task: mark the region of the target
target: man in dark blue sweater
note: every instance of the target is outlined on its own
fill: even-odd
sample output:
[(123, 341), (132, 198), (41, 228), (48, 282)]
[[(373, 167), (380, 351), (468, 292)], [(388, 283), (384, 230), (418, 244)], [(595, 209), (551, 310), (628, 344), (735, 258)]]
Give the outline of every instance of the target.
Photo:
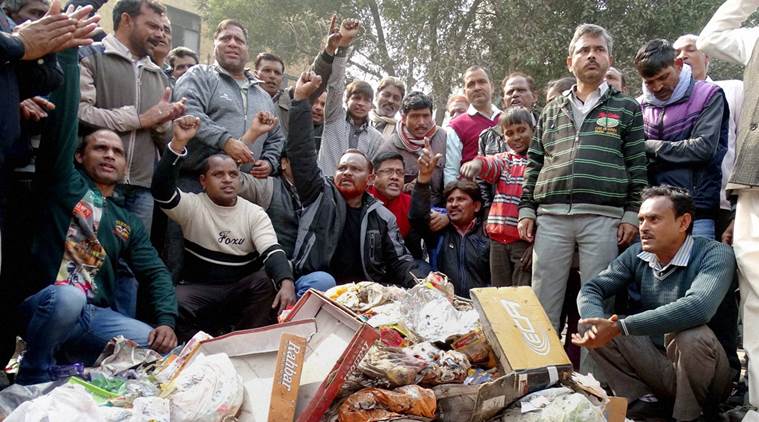
[[(630, 247), (597, 276), (583, 285), (577, 301), (581, 316), (580, 333), (573, 335), (573, 343), (591, 349), (591, 354), (616, 394), (629, 399), (632, 411), (663, 407), (665, 403), (673, 404), (672, 417), (679, 421), (689, 421), (710, 415), (728, 392), (733, 377), (740, 368), (736, 353), (737, 309), (734, 292), (735, 257), (729, 246), (701, 237), (691, 237), (694, 208), (693, 200), (686, 190), (665, 185), (644, 190), (639, 215), (640, 243)], [(630, 307), (627, 317), (604, 314), (603, 300), (625, 291), (629, 297)]]

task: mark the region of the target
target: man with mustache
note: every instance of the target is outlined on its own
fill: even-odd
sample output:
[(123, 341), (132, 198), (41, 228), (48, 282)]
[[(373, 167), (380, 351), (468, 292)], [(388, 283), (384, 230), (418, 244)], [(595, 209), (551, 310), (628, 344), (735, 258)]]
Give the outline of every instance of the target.
[(397, 122), (396, 115), (401, 107), (401, 103), (404, 98), (406, 90), (405, 84), (399, 78), (392, 76), (386, 76), (380, 82), (376, 91), (375, 108), (370, 112), (369, 117), (371, 123), (376, 129), (382, 133), (384, 139), (390, 139), (397, 129)]
[(469, 161), (477, 155), (479, 135), (486, 129), (497, 125), (501, 111), (492, 103), (493, 87), (489, 76), (486, 70), (479, 66), (472, 66), (464, 72), (464, 93), (469, 103), (469, 107), (465, 113), (451, 120), (447, 129), (447, 140), (445, 160), (444, 183), (447, 184), (458, 179), (460, 166), (464, 163)]
[(522, 239), (533, 243), (532, 286), (556, 330), (560, 329), (560, 318), (573, 257), (577, 245), (583, 284), (605, 268), (616, 257), (619, 246), (629, 244), (637, 233), (637, 212), (640, 205), (640, 193), (646, 185), (646, 166), (640, 106), (635, 100), (608, 86), (604, 78), (611, 62), (613, 41), (605, 29), (594, 24), (581, 24), (576, 30), (569, 46), (567, 66), (577, 81), (571, 89), (558, 96), (544, 108), (527, 155), (528, 159), (519, 212), (518, 232)]
[(655, 39), (641, 47), (635, 57), (635, 65), (643, 81), (643, 94), (639, 99), (643, 113), (646, 152), (649, 158), (648, 176), (650, 185), (665, 184), (684, 188), (689, 191), (696, 205), (693, 230), (694, 236), (716, 237), (716, 221), (720, 206), (720, 194), (722, 182), (721, 163), (727, 149), (729, 122), (729, 114), (723, 90), (715, 84), (693, 78), (691, 67), (676, 56), (675, 50), (667, 40)]
[[(433, 101), (431, 97), (415, 90), (403, 99), (400, 110), (401, 118), (396, 129), (390, 138), (386, 139), (378, 152), (394, 152), (400, 154), (403, 159), (405, 171), (402, 179), (403, 191), (408, 193), (412, 192), (418, 172), (417, 160), (427, 141), (435, 154), (445, 157), (447, 133), (435, 124), (433, 113)], [(432, 207), (444, 207), (443, 190), (443, 174), (445, 163), (444, 158), (438, 162), (432, 178)]]
[(170, 70), (167, 66), (166, 60), (170, 53), (172, 44), (172, 34), (171, 23), (167, 15), (162, 15), (162, 23), (164, 34), (163, 39), (155, 46), (150, 54), (151, 60), (161, 69), (167, 80), (168, 85), (173, 88), (176, 80), (170, 77)]
[(413, 193), (409, 219), (413, 228), (424, 238), (432, 270), (442, 272), (447, 275), (454, 286), (456, 295), (468, 298), (470, 288), (490, 286), (490, 241), (484, 230), (484, 225), (480, 217), (482, 209), (479, 186), (475, 182), (464, 179), (448, 183), (443, 192), (447, 215), (450, 222), (445, 228), (437, 232), (430, 230), (431, 182), (442, 154), (434, 152), (427, 140), (418, 159), (418, 174)]
[(115, 33), (107, 35), (101, 42), (80, 50), (81, 82), (81, 96), (79, 114), (80, 121), (90, 127), (108, 129), (118, 133), (124, 142), (127, 164), (127, 169), (123, 182), (123, 194), (126, 208), (140, 218), (149, 233), (152, 226), (153, 199), (150, 193), (150, 186), (155, 165), (168, 139), (171, 120), (185, 113), (184, 101), (171, 102), (171, 93), (161, 69), (150, 59), (150, 54), (166, 37), (163, 20), (166, 8), (156, 0), (119, 0), (114, 7), (114, 23)]
[[(286, 147), (287, 155), (293, 170), (294, 184), (302, 206), (300, 224), (305, 234), (299, 238), (294, 251), (293, 267), (296, 273), (306, 274), (321, 270), (333, 274), (338, 284), (365, 280), (369, 280), (384, 284), (395, 284), (408, 287), (415, 283), (411, 272), (416, 266), (403, 241), (394, 215), (366, 191), (374, 176), (372, 163), (365, 153), (357, 149), (349, 149), (340, 155), (333, 178), (326, 175), (318, 166), (311, 135), (312, 129), (311, 106), (307, 101), (322, 82), (318, 75), (309, 72), (302, 74), (296, 85), (293, 104), (289, 114), (291, 129)], [(337, 62), (342, 58), (338, 52), (333, 75), (342, 75)]]
[[(182, 162), (188, 151), (186, 146), (197, 130), (200, 120), (194, 116), (175, 121), (174, 135), (156, 170), (152, 188), (156, 201), (167, 216), (181, 225), (185, 243), (185, 262), (180, 283), (176, 288), (179, 313), (177, 332), (180, 341), (188, 341), (199, 329), (215, 335), (223, 333), (226, 328), (247, 329), (271, 324), (276, 321), (275, 314), (269, 311), (275, 308), (280, 312), (295, 302), (296, 294), (292, 269), (285, 251), (279, 243), (270, 218), (262, 208), (238, 196), (240, 190), (242, 174), (234, 160), (225, 154), (216, 154), (206, 159), (199, 179), (204, 191), (199, 194), (184, 192), (175, 185)], [(270, 130), (277, 119), (262, 112), (252, 123), (262, 132)]]
[(190, 154), (185, 161), (183, 171), (185, 182), (195, 185), (192, 189), (180, 179), (180, 187), (195, 192), (199, 191), (197, 180), (200, 168), (207, 157), (223, 151), (238, 163), (245, 165), (243, 169), (256, 177), (265, 178), (278, 170), (280, 154), (284, 143), (284, 134), (279, 123), (272, 131), (257, 135), (260, 139), (251, 137), (246, 133), (258, 112), (277, 113), (276, 106), (272, 103), (270, 95), (262, 88), (262, 82), (245, 68), (248, 58), (248, 32), (242, 23), (233, 19), (225, 19), (219, 23), (214, 33), (214, 64), (192, 66), (177, 83), (175, 95), (187, 98), (187, 108), (189, 113), (201, 119), (201, 125), (188, 147)]
[[(585, 283), (576, 301), (581, 314), (580, 333), (572, 336), (573, 343), (588, 349), (615, 395), (626, 398), (629, 403), (627, 416), (636, 420), (651, 417), (671, 417), (678, 421), (718, 421), (719, 405), (727, 396), (740, 371), (740, 362), (737, 355), (737, 307), (734, 278), (736, 265), (734, 253), (729, 246), (701, 237), (694, 237), (691, 232), (695, 210), (694, 201), (685, 189), (665, 185), (644, 189), (638, 215), (641, 241), (627, 249), (600, 274)], [(612, 315), (604, 309), (604, 302), (621, 293), (628, 293), (629, 315)]]
[[(35, 237), (25, 274), (29, 279), (17, 286), (35, 286), (42, 289), (27, 298), (19, 308), (19, 313), (27, 322), (25, 336), (28, 347), (16, 381), (24, 385), (51, 381), (57, 378), (54, 369), (61, 351), (70, 359), (91, 365), (111, 338), (121, 335), (136, 342), (140, 347), (149, 347), (161, 353), (167, 353), (178, 344), (173, 329), (177, 315), (176, 297), (169, 273), (150, 242), (149, 236), (137, 216), (123, 208), (114, 193), (126, 170), (126, 154), (123, 138), (109, 129), (99, 129), (87, 134), (80, 143), (77, 134), (80, 87), (79, 65), (76, 48), (58, 54), (64, 77), (63, 86), (52, 93), (50, 99), (56, 106), (49, 117), (50, 123), (43, 133), (37, 162), (36, 185), (40, 202), (35, 227), (29, 231)], [(118, 281), (116, 276), (120, 258), (125, 260), (147, 290), (155, 328), (112, 309)]]

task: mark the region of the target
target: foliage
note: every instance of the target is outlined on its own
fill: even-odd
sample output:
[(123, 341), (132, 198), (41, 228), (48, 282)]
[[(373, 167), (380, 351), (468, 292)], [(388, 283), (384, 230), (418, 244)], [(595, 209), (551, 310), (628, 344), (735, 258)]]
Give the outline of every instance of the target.
[[(699, 33), (722, 0), (405, 0), (198, 0), (212, 29), (222, 18), (233, 17), (245, 23), (249, 29), (251, 58), (259, 51), (272, 51), (281, 56), (298, 71), (311, 61), (323, 44), (330, 16), (335, 12), (340, 17), (357, 17), (362, 23), (363, 33), (351, 58), (350, 76), (375, 81), (385, 75), (394, 75), (403, 79), (411, 89), (419, 89), (433, 94), (438, 111), (442, 111), (448, 96), (461, 85), (461, 74), (469, 65), (478, 64), (491, 68), (495, 85), (510, 71), (521, 70), (533, 76), (540, 88), (549, 80), (567, 75), (565, 63), (568, 45), (576, 26), (582, 22), (596, 23), (608, 29), (614, 39), (614, 57), (616, 66), (624, 72), (633, 93), (639, 92), (640, 82), (632, 63), (636, 50), (649, 39), (664, 38), (674, 41), (682, 33)], [(714, 79), (741, 78), (741, 68), (714, 61), (710, 73)]]

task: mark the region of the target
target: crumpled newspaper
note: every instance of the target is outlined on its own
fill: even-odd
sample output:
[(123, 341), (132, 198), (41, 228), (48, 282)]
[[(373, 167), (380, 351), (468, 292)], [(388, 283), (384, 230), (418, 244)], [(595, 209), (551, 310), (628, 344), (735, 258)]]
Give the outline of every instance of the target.
[(417, 285), (408, 291), (408, 295), (401, 301), (400, 309), (404, 324), (424, 340), (432, 342), (443, 341), (452, 336), (466, 334), (479, 326), (479, 315), (475, 310), (461, 311), (457, 310), (445, 296), (437, 290), (428, 288), (422, 285)]
[(163, 356), (149, 348), (142, 348), (137, 343), (122, 336), (117, 336), (108, 342), (104, 350), (95, 362), (94, 367), (108, 375), (113, 376), (129, 369), (143, 364), (155, 362), (161, 360)]

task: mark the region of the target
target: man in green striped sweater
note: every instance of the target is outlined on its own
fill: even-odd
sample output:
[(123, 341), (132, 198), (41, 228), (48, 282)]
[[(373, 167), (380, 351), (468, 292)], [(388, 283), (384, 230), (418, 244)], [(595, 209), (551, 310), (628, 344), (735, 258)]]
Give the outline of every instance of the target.
[(606, 267), (618, 255), (618, 246), (629, 244), (637, 234), (636, 217), (640, 203), (640, 193), (647, 183), (642, 114), (638, 102), (605, 83), (605, 75), (611, 63), (612, 39), (603, 27), (584, 23), (578, 27), (570, 44), (567, 66), (575, 75), (576, 83), (571, 89), (553, 99), (545, 108), (540, 118), (530, 147), (519, 213), (519, 233), (521, 238), (534, 243), (533, 258), (532, 286), (552, 323), (558, 330), (568, 277), (576, 247), (579, 246), (579, 260), (582, 282), (589, 280)]
[[(693, 200), (686, 190), (665, 185), (645, 189), (639, 215), (641, 243), (631, 246), (602, 272), (583, 286), (577, 301), (580, 312), (580, 334), (573, 334), (573, 343), (590, 349), (594, 360), (616, 395), (627, 398), (630, 402), (628, 417), (654, 416), (652, 410), (664, 410), (677, 420), (716, 420), (713, 414), (730, 389), (731, 381), (741, 368), (736, 354), (737, 336), (737, 307), (734, 278), (736, 263), (732, 249), (726, 245), (706, 238), (691, 236), (695, 208)], [(609, 315), (604, 309), (604, 300), (624, 292), (629, 296), (628, 316)]]

